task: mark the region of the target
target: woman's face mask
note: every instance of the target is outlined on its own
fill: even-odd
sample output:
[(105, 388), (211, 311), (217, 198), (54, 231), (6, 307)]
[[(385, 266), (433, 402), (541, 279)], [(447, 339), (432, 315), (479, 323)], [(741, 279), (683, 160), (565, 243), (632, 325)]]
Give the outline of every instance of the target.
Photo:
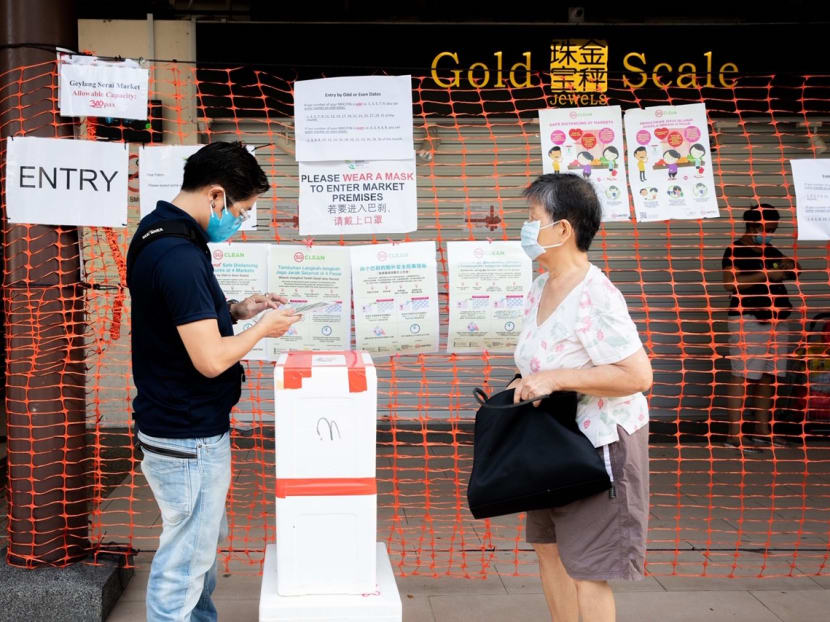
[(540, 245), (538, 241), (539, 230), (551, 227), (561, 221), (554, 221), (546, 225), (542, 226), (538, 220), (531, 220), (524, 223), (521, 230), (521, 244), (523, 249), (532, 261), (542, 255), (546, 249), (562, 246), (565, 242), (560, 242), (555, 244), (544, 246)]
[(223, 189), (224, 206), (221, 217), (217, 217), (214, 210), (214, 205), (211, 201), (211, 207), (210, 218), (206, 233), (210, 242), (221, 242), (226, 240), (239, 230), (244, 219), (242, 215), (238, 216), (234, 216), (229, 210), (229, 201), (226, 194)]

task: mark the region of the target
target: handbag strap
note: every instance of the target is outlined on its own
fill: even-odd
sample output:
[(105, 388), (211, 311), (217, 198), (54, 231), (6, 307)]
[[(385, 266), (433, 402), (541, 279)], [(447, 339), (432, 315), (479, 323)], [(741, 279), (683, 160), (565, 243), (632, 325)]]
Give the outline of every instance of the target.
[(550, 397), (553, 393), (539, 396), (523, 401), (516, 403), (504, 405), (490, 405), (486, 404), (488, 397), (486, 393), (482, 389), (477, 387), (478, 388), (473, 389), (473, 394), (476, 399), (482, 406), (485, 405), (492, 409), (508, 409), (533, 403), (544, 399)]

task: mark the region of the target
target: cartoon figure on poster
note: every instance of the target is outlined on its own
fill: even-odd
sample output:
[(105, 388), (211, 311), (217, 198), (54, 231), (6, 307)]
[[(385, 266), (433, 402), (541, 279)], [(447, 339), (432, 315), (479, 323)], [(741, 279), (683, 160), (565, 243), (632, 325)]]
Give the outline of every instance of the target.
[(569, 167), (572, 168), (577, 168), (581, 169), (583, 178), (589, 179), (591, 176), (594, 160), (592, 154), (588, 151), (582, 151), (578, 155), (574, 166)]
[(607, 166), (609, 173), (612, 177), (616, 177), (618, 174), (618, 165), (617, 161), (619, 157), (619, 150), (613, 146), (608, 146), (603, 150), (600, 162), (606, 166)]
[[(639, 179), (642, 183), (646, 181), (646, 167), (648, 160), (648, 154), (645, 146), (638, 146), (634, 152), (634, 156), (637, 162), (637, 166), (639, 173)], [(642, 190), (648, 192), (647, 188)]]
[(704, 172), (704, 162), (703, 158), (706, 154), (706, 150), (701, 144), (697, 143), (689, 147), (689, 152), (688, 159), (692, 162), (698, 177), (702, 177)]
[[(678, 162), (680, 159), (680, 155), (676, 150), (670, 149), (664, 152), (662, 163), (667, 168), (668, 174), (668, 179), (672, 180), (676, 179), (678, 170)], [(656, 169), (660, 163), (659, 163), (655, 165)]]
[(552, 168), (554, 173), (559, 174), (561, 171), (562, 154), (561, 147), (556, 145), (548, 150), (548, 155), (551, 161)]
[(675, 180), (680, 169), (691, 169), (694, 177), (703, 178), (706, 150), (702, 144), (693, 141), (700, 139), (701, 135), (700, 129), (695, 126), (689, 126), (682, 131), (659, 128), (654, 131), (654, 136), (661, 141), (660, 146), (663, 154), (661, 159), (654, 163), (652, 170), (666, 170), (668, 179)]

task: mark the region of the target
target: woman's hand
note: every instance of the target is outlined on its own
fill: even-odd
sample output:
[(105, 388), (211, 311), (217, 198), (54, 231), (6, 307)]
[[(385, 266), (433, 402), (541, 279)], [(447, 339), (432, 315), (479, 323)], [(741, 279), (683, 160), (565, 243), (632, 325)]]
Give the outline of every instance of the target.
[(520, 373), (516, 373), (514, 377), (508, 384), (505, 388), (505, 390), (508, 390), (517, 386), (521, 383), (522, 376)]
[[(528, 400), (536, 397), (543, 396), (558, 391), (563, 390), (563, 385), (564, 375), (568, 370), (550, 370), (536, 373), (521, 379), (516, 379), (514, 395), (514, 403)], [(538, 407), (542, 400), (537, 400), (532, 404)]]

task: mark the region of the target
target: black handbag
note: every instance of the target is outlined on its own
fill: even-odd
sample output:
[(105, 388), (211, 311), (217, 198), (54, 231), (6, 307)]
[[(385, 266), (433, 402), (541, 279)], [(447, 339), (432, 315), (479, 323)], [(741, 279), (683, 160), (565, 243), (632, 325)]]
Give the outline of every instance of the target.
[(474, 460), (467, 493), (470, 510), (476, 519), (560, 506), (610, 489), (613, 497), (612, 483), (602, 458), (589, 440), (579, 430), (575, 420), (578, 397), (575, 392), (556, 392), (542, 398), (539, 407), (532, 406), (539, 398), (513, 404), (514, 389), (504, 390), (488, 398), (478, 387), (473, 393), (481, 405), (476, 415), (474, 437)]

